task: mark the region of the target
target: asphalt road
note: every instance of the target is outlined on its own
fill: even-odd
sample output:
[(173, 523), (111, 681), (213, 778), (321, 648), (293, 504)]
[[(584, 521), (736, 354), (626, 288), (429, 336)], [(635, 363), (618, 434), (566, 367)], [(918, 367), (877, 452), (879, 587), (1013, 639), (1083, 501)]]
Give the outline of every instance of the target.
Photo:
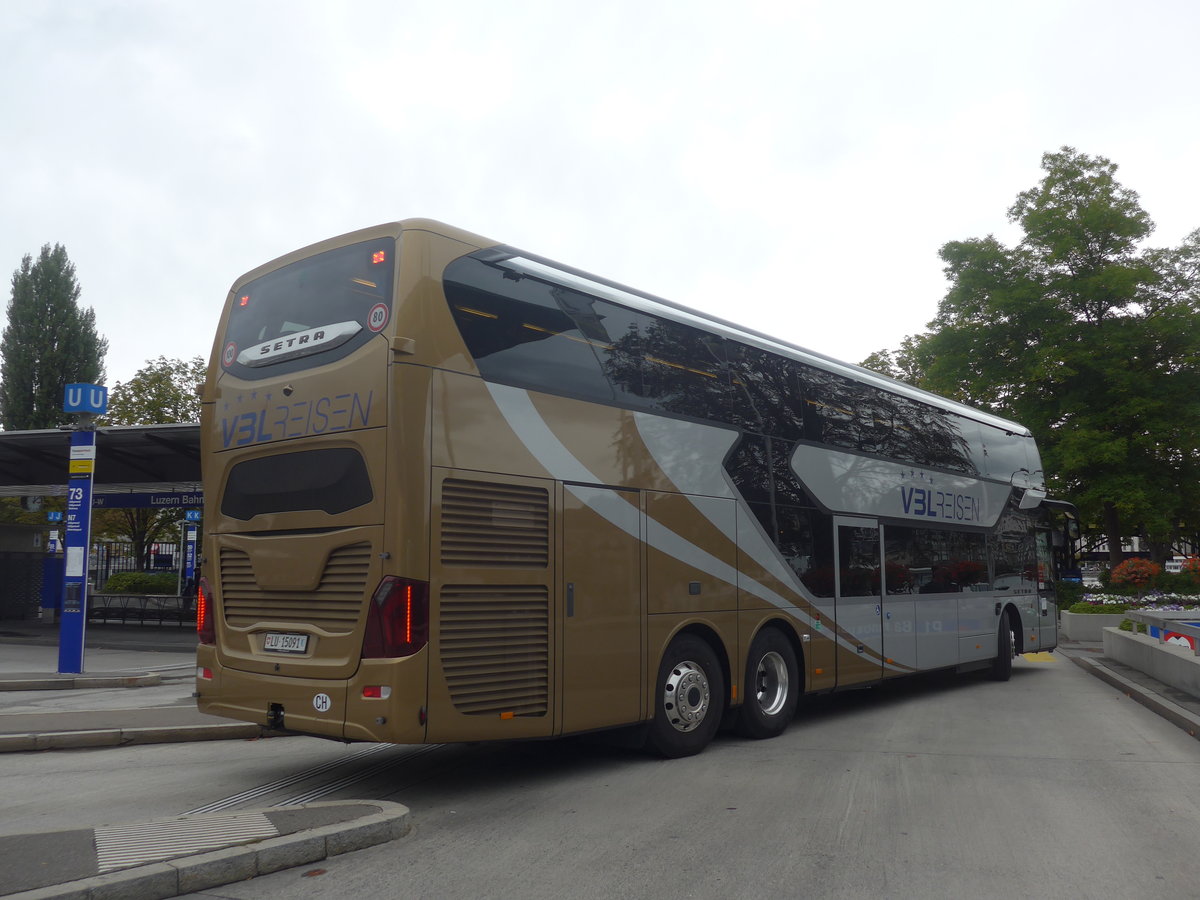
[(977, 676), (935, 676), (811, 702), (783, 737), (759, 743), (723, 736), (698, 757), (667, 762), (590, 741), (418, 747), (344, 746), (301, 737), (11, 755), (0, 770), (7, 821), (38, 831), (204, 810), (264, 807), (334, 799), (387, 799), (409, 806), (414, 830), (402, 840), (196, 895), (214, 898), (265, 898), (402, 896), (408, 898), (762, 898), (1150, 898), (1195, 896), (1195, 836), (1200, 830), (1200, 742), (1056, 653), (1017, 661), (1012, 681), (1001, 685)]

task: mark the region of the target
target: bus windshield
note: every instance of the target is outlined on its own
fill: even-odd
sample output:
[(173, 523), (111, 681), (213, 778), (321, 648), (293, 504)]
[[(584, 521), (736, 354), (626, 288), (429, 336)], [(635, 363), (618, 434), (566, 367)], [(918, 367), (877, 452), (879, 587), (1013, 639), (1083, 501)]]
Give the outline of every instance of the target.
[(234, 298), (223, 345), (222, 364), (225, 371), (250, 380), (273, 377), (346, 356), (384, 328), (391, 310), (394, 239), (382, 238), (377, 241), (358, 243), (295, 262), (240, 286)]

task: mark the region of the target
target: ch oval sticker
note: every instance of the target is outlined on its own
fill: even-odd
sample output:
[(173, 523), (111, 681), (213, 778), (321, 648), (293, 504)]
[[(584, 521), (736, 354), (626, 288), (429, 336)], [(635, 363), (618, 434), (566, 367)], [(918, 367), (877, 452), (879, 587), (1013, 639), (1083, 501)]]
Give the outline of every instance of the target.
[(318, 693), (313, 698), (313, 706), (316, 711), (321, 713), (328, 712), (332, 706), (331, 698), (326, 693)]

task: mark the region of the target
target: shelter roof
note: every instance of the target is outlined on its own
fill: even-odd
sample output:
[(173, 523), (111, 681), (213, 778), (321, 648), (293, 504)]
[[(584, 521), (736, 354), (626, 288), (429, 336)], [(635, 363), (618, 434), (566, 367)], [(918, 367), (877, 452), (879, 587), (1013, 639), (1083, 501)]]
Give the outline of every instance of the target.
[[(196, 424), (166, 424), (162, 425), (112, 426), (96, 428), (96, 466), (93, 479), (93, 493), (196, 491), (201, 490), (200, 461), (200, 426)], [(71, 427), (58, 429), (0, 432), (0, 496), (65, 496), (67, 486)]]

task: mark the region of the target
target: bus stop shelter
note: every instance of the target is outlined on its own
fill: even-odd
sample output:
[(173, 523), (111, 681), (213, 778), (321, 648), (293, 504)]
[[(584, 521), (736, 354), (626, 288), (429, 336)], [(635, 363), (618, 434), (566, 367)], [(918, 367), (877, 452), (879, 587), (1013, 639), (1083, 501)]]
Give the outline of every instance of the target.
[[(154, 425), (97, 427), (96, 432), (96, 464), (93, 476), (93, 505), (113, 508), (134, 504), (135, 495), (201, 495), (199, 424)], [(0, 432), (0, 497), (66, 497), (69, 467), (71, 427), (56, 429)], [(42, 528), (30, 525), (11, 525), (0, 531), (0, 617), (21, 617), (30, 606), (36, 606), (43, 579), (43, 559), (48, 555), (41, 542)]]
[[(96, 428), (97, 459), (93, 480), (93, 493), (99, 495), (154, 492), (200, 492), (200, 428), (198, 424), (170, 424), (166, 425), (113, 426)], [(65, 496), (67, 486), (71, 427), (59, 429), (0, 432), (0, 497)], [(112, 505), (119, 505), (115, 496)]]

